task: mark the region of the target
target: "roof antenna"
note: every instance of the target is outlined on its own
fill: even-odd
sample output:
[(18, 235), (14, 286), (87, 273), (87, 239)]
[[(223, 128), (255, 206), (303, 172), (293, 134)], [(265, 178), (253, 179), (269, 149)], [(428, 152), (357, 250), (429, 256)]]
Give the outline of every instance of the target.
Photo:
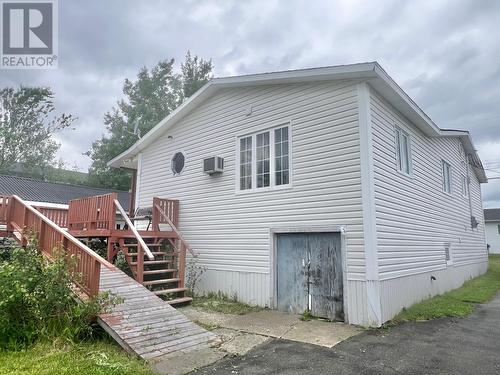
[(122, 128), (122, 133), (126, 133), (134, 135), (139, 139), (141, 139), (141, 132), (139, 126), (139, 122), (140, 121), (136, 120), (134, 122), (134, 127), (133, 132), (131, 132), (125, 127)]
[(139, 138), (137, 139), (141, 139), (141, 132), (139, 126), (139, 122), (137, 119), (134, 123), (134, 128), (133, 133)]

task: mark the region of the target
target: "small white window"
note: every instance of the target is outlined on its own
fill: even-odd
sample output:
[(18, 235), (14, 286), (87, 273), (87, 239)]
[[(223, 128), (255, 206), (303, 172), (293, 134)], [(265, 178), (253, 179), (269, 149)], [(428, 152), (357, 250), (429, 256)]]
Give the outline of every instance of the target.
[(461, 187), (462, 195), (465, 197), (469, 196), (468, 195), (469, 184), (468, 183), (468, 179), (466, 175), (462, 174), (461, 177)]
[(239, 152), (239, 190), (249, 190), (284, 185), (290, 184), (289, 151), (289, 126), (282, 126), (275, 129), (269, 130), (240, 138), (238, 142)]
[(443, 191), (449, 194), (453, 193), (452, 192), (452, 178), (451, 165), (445, 161), (443, 159), (442, 162), (442, 167), (443, 187)]
[(397, 170), (408, 175), (411, 173), (411, 142), (410, 135), (397, 126), (396, 129), (396, 150), (397, 166)]

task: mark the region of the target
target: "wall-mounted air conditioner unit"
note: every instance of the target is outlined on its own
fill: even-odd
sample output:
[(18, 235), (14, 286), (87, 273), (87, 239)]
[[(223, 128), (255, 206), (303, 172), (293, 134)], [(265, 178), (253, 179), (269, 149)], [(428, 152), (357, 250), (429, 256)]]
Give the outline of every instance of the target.
[(210, 175), (223, 172), (224, 164), (224, 159), (221, 157), (211, 157), (203, 160), (203, 164), (204, 172)]

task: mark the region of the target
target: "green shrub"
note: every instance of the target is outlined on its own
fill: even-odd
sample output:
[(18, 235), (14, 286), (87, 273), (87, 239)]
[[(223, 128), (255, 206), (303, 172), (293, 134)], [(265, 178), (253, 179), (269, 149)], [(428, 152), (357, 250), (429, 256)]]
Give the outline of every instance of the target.
[(114, 261), (114, 265), (129, 276), (133, 278), (133, 273), (129, 266), (124, 253), (121, 250), (117, 255)]
[(71, 341), (89, 338), (93, 332), (91, 324), (98, 312), (102, 311), (112, 304), (116, 302), (113, 298), (106, 294), (84, 301), (77, 300), (72, 290), (72, 285), (64, 255), (62, 253), (54, 259), (50, 261), (43, 257), (37, 249), (35, 241), (31, 241), (27, 248), (14, 248), (9, 259), (0, 261), (0, 349), (19, 349), (24, 348), (41, 339), (51, 340), (56, 337)]

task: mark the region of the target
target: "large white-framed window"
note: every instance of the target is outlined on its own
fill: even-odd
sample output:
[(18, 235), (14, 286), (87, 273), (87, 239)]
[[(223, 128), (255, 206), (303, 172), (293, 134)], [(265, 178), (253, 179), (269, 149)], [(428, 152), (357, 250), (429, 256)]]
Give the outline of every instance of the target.
[(444, 160), (441, 161), (442, 165), (442, 179), (443, 191), (448, 194), (452, 194), (452, 174), (451, 165), (447, 162)]
[(237, 142), (238, 168), (237, 167), (238, 176), (237, 191), (243, 191), (267, 190), (266, 189), (289, 186), (291, 182), (290, 163), (290, 124), (283, 125), (239, 137)]
[(407, 175), (411, 175), (412, 166), (411, 153), (411, 139), (409, 134), (402, 129), (398, 127), (395, 128), (396, 140), (396, 154), (397, 170)]

